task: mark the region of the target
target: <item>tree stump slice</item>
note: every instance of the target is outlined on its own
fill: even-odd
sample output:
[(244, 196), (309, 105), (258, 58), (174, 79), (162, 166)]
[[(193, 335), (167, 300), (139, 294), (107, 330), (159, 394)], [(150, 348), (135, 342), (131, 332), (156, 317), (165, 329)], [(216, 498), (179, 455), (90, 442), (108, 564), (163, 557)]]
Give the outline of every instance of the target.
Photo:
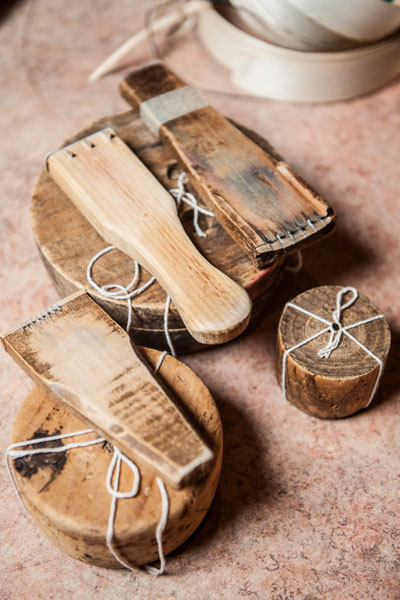
[[(61, 298), (85, 287), (93, 299), (124, 328), (127, 322), (127, 301), (105, 298), (90, 286), (86, 278), (86, 267), (93, 256), (108, 245), (55, 183), (43, 167), (34, 186), (31, 199), (31, 219), (34, 234), (41, 257)], [(246, 289), (253, 301), (252, 321), (257, 321), (279, 280), (282, 271), (283, 259), (279, 259), (266, 269), (259, 271), (244, 252), (232, 240), (215, 218), (200, 215), (199, 222), (201, 227), (208, 235), (203, 239), (194, 233), (191, 208), (183, 205), (180, 210), (181, 219), (188, 234), (200, 251), (211, 263)], [(100, 119), (64, 142), (63, 146), (105, 127), (112, 127), (167, 189), (176, 187), (180, 171), (172, 152), (151, 134), (134, 110)], [(133, 300), (132, 326), (130, 333), (137, 344), (163, 350), (167, 348), (164, 330), (164, 317), (166, 294), (159, 284), (157, 281)], [(115, 283), (126, 285), (132, 280), (134, 269), (133, 261), (118, 249), (103, 256), (95, 263), (92, 273), (95, 281), (100, 285)], [(169, 331), (177, 353), (183, 353), (207, 347), (192, 339), (175, 308), (171, 303), (168, 321)], [(263, 138), (246, 129), (240, 128), (253, 140), (271, 154), (276, 153)], [(151, 276), (142, 268), (139, 286)], [(189, 182), (186, 186), (189, 191), (194, 191)]]
[[(110, 553), (106, 543), (106, 535), (111, 499), (106, 487), (106, 476), (112, 456), (111, 447), (106, 443), (81, 448), (72, 449), (64, 453), (49, 453), (12, 460), (16, 483), (27, 510), (44, 534), (62, 551), (82, 561), (103, 567), (116, 568), (122, 567)], [(160, 378), (174, 392), (187, 416), (194, 422), (214, 453), (214, 461), (207, 475), (197, 482), (180, 490), (167, 486), (170, 503), (169, 515), (163, 537), (164, 554), (169, 553), (183, 543), (198, 527), (210, 506), (218, 484), (222, 459), (222, 427), (218, 411), (208, 389), (188, 367), (167, 354), (159, 371)], [(144, 565), (158, 558), (155, 531), (161, 515), (161, 498), (154, 474), (138, 463), (141, 473), (140, 491), (135, 498), (118, 499), (113, 544), (125, 561), (134, 565)], [(36, 386), (26, 398), (17, 415), (12, 432), (12, 442), (88, 429), (85, 424), (51, 399)], [(132, 487), (132, 474), (123, 462), (121, 470), (120, 490), (125, 491)], [(160, 351), (140, 347), (149, 364), (155, 366), (160, 356)], [(48, 446), (96, 438), (95, 433), (79, 438), (70, 438), (57, 442), (48, 442)]]
[[(318, 353), (329, 341), (329, 331), (287, 354), (284, 395), (289, 402), (309, 415), (324, 418), (341, 418), (352, 414), (368, 405), (380, 371), (378, 362), (356, 343), (343, 334), (339, 345), (331, 354), (329, 358), (320, 358)], [(286, 351), (324, 329), (327, 325), (287, 304), (281, 316), (278, 329), (276, 370), (278, 380), (282, 386), (283, 356)], [(390, 347), (390, 331), (386, 318), (381, 318), (348, 330), (359, 342), (385, 363)], [(321, 286), (307, 291), (297, 296), (292, 303), (327, 320), (332, 324), (338, 291), (344, 289), (340, 286)], [(341, 312), (341, 323), (344, 327), (381, 314), (377, 308), (368, 297), (360, 293), (353, 305)]]

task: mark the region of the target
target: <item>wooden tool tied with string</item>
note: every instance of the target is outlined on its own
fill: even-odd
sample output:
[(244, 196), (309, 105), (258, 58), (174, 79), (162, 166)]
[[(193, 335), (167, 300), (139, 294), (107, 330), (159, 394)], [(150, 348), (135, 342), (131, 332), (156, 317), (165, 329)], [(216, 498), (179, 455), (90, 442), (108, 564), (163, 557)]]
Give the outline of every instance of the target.
[[(60, 439), (59, 434), (74, 434), (87, 430), (87, 422), (72, 414), (43, 389), (35, 387), (28, 395), (19, 410), (13, 427), (11, 440), (18, 450), (20, 441), (31, 440), (37, 443), (27, 446), (27, 450), (40, 449), (43, 453), (16, 458), (11, 466), (19, 493), (28, 512), (46, 537), (59, 549), (77, 559), (100, 567), (121, 568), (120, 559), (132, 567), (146, 564), (159, 558), (159, 550), (155, 534), (160, 522), (161, 510), (160, 492), (153, 472), (140, 461), (136, 463), (140, 471), (140, 485), (136, 495), (119, 499), (117, 504), (112, 543), (119, 560), (111, 553), (107, 543), (108, 525), (112, 500), (106, 485), (113, 455), (112, 447), (105, 443), (91, 444), (96, 434), (74, 435)], [(163, 384), (172, 390), (180, 406), (200, 430), (213, 452), (214, 458), (205, 476), (179, 489), (167, 484), (168, 501), (168, 516), (162, 536), (162, 553), (166, 555), (182, 544), (197, 528), (207, 513), (218, 484), (222, 458), (222, 427), (217, 408), (206, 386), (187, 366), (167, 354), (157, 374)], [(123, 461), (121, 468), (119, 486), (122, 493), (132, 489), (132, 472)], [(161, 354), (158, 350), (138, 348), (152, 370), (159, 363)], [(88, 444), (83, 447), (66, 450), (71, 442)], [(52, 436), (57, 438), (53, 441), (45, 441)]]
[(335, 215), (331, 207), (300, 178), (287, 163), (262, 150), (204, 100), (189, 86), (163, 64), (154, 64), (131, 73), (120, 84), (121, 95), (133, 106), (139, 109), (141, 118), (153, 133), (170, 146), (181, 166), (190, 176), (196, 191), (213, 212), (228, 233), (242, 248), (257, 266), (262, 267), (274, 260), (277, 256), (299, 250), (333, 230)]
[[(127, 301), (111, 296), (106, 296), (89, 284), (86, 273), (89, 262), (109, 245), (90, 223), (43, 167), (34, 186), (31, 201), (31, 217), (33, 230), (41, 258), (61, 298), (87, 286), (91, 296), (120, 324), (125, 328), (128, 320)], [(203, 235), (198, 235), (193, 224), (195, 213), (193, 207), (181, 201), (179, 208), (179, 217), (187, 235), (205, 258), (214, 266), (246, 289), (252, 300), (253, 306), (251, 318), (254, 325), (258, 322), (260, 314), (264, 312), (282, 274), (283, 258), (278, 259), (267, 268), (260, 271), (226, 232), (214, 217), (199, 212), (198, 222)], [(164, 350), (168, 348), (165, 332), (166, 324), (172, 342), (178, 354), (204, 348), (188, 332), (174, 304), (170, 305), (166, 318), (166, 293), (158, 280), (147, 286), (151, 275), (143, 268), (139, 268), (137, 288), (145, 286), (143, 290), (132, 299), (132, 305), (130, 334), (138, 344)], [(63, 143), (62, 148), (110, 126), (153, 174), (166, 190), (176, 189), (182, 173), (172, 152), (164, 143), (157, 141), (135, 113), (131, 111), (122, 114), (105, 117), (83, 129)], [(120, 250), (116, 249), (98, 258), (91, 270), (93, 278), (99, 287), (115, 283), (125, 286), (132, 280), (136, 268), (131, 258)], [(272, 154), (272, 149), (265, 140), (250, 130), (243, 128), (243, 133)], [(184, 182), (186, 192), (194, 192), (190, 177), (185, 177)], [(196, 196), (196, 200), (200, 208), (205, 209), (204, 203)]]

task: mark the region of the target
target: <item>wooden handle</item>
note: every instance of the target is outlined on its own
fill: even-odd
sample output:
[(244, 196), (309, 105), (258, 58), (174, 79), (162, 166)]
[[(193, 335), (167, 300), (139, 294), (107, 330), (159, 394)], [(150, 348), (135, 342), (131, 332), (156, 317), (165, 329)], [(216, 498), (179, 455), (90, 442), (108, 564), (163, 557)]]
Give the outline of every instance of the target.
[(120, 83), (120, 92), (129, 104), (140, 110), (141, 117), (151, 130), (170, 146), (190, 178), (198, 194), (211, 209), (226, 230), (259, 267), (264, 266), (280, 254), (296, 251), (332, 230), (336, 217), (328, 204), (305, 183), (286, 163), (264, 151), (198, 96), (194, 90), (188, 86), (163, 64), (155, 64), (132, 73)]
[(114, 444), (131, 459), (143, 461), (152, 471), (161, 475), (165, 480), (178, 487), (203, 475), (209, 467), (213, 454), (178, 409), (173, 399), (139, 355), (126, 332), (117, 324), (84, 292), (74, 294), (60, 303), (57, 309), (4, 335), (2, 339), (5, 349), (33, 380), (55, 399), (62, 402), (70, 410), (82, 418)]
[(191, 335), (201, 343), (223, 343), (239, 335), (245, 328), (250, 318), (251, 302), (246, 291), (213, 266), (199, 253), (186, 234), (178, 217), (175, 201), (112, 129), (108, 128), (81, 140), (52, 154), (48, 159), (48, 169), (53, 178), (107, 242), (116, 246), (141, 264), (155, 276), (171, 297)]

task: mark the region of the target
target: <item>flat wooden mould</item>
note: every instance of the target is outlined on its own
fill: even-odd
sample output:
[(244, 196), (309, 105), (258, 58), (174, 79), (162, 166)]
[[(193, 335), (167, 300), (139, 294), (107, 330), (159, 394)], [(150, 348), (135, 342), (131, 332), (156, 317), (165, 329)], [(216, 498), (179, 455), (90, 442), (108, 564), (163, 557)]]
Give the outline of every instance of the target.
[(172, 394), (165, 388), (138, 354), (127, 333), (117, 324), (86, 294), (81, 292), (75, 294), (38, 318), (4, 335), (2, 339), (5, 348), (30, 377), (53, 398), (61, 402), (70, 410), (81, 417), (129, 457), (145, 464), (172, 484), (178, 486), (202, 476), (209, 469), (212, 453), (177, 406)]
[(190, 87), (163, 64), (154, 64), (129, 74), (120, 84), (121, 95), (133, 106), (140, 109), (141, 117), (151, 130), (173, 150), (182, 167), (190, 176), (197, 193), (211, 209), (226, 230), (259, 267), (265, 266), (280, 255), (301, 249), (332, 230), (335, 220), (335, 215), (331, 207), (297, 175), (287, 163), (264, 151), (213, 108), (200, 98)]

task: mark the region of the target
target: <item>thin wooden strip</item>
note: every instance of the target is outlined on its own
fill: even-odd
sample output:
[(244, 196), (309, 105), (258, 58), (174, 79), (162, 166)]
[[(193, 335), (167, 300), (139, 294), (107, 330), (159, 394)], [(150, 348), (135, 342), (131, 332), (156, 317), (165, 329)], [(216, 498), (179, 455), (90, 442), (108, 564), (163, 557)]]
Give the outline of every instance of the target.
[[(209, 105), (160, 124), (159, 131), (160, 138), (171, 147), (183, 168), (190, 176), (197, 193), (210, 208), (226, 230), (258, 266), (264, 266), (282, 254), (299, 250), (333, 229), (335, 218), (334, 212), (325, 201), (316, 193), (283, 161), (278, 161), (246, 136)], [(131, 105), (140, 108), (144, 103), (148, 108), (150, 100), (158, 96), (158, 107), (165, 94), (169, 94), (175, 89), (181, 91), (185, 84), (164, 65), (156, 64), (131, 73), (121, 82), (120, 89), (122, 95)]]
[(43, 388), (55, 399), (62, 402), (70, 410), (80, 416), (129, 457), (142, 461), (152, 470), (174, 485), (179, 486), (202, 475), (207, 469), (213, 454), (179, 410), (169, 392), (161, 384), (140, 357), (126, 332), (118, 325), (84, 292), (74, 294), (59, 304), (59, 309), (39, 320), (27, 323), (2, 337), (5, 349), (35, 382)]

